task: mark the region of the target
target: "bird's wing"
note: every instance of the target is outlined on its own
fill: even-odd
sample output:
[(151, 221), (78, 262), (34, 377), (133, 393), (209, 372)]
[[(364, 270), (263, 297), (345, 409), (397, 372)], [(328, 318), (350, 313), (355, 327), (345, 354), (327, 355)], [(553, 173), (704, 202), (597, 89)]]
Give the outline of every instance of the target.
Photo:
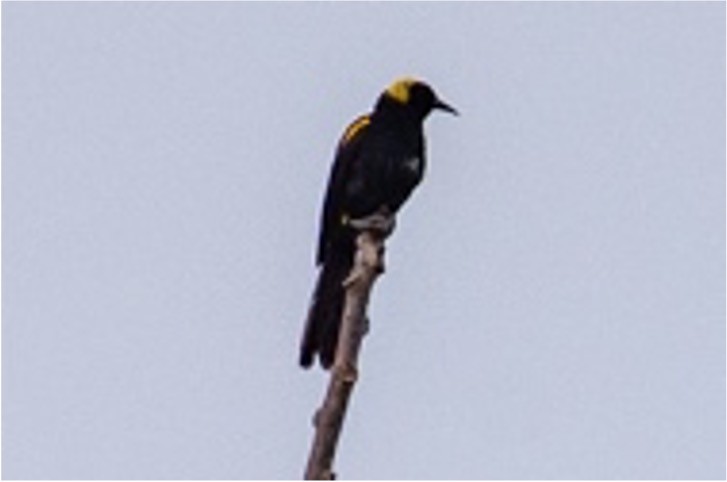
[(328, 185), (324, 201), (316, 260), (316, 264), (320, 265), (325, 258), (326, 250), (335, 228), (341, 221), (344, 214), (343, 204), (346, 185), (349, 179), (351, 170), (351, 164), (358, 155), (361, 141), (370, 123), (370, 115), (361, 115), (349, 125), (344, 132), (338, 145), (334, 161), (329, 178)]

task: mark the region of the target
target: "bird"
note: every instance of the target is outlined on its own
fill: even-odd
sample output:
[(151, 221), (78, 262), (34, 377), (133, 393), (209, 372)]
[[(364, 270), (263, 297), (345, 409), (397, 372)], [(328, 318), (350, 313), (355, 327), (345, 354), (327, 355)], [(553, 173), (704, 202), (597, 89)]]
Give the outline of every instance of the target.
[(361, 219), (381, 211), (395, 215), (422, 180), (426, 167), (423, 122), (434, 109), (458, 116), (457, 110), (439, 98), (431, 87), (424, 81), (413, 77), (403, 77), (394, 81), (379, 96), (371, 112), (357, 117), (344, 131), (337, 146), (323, 203), (315, 262), (320, 269), (310, 304), (300, 345), (299, 364), (304, 368), (312, 367), (316, 354), (323, 369), (329, 369), (334, 362), (345, 296), (344, 282), (353, 264), (357, 231), (351, 220)]

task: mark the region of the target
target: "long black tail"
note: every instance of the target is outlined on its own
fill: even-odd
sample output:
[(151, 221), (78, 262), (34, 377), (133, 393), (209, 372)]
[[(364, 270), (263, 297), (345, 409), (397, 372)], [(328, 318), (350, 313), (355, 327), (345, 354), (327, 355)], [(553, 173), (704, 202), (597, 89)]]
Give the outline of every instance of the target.
[(301, 343), (299, 364), (305, 368), (312, 366), (316, 352), (322, 367), (328, 369), (333, 364), (338, 338), (345, 295), (343, 284), (351, 269), (353, 252), (348, 249), (330, 249), (321, 267), (309, 310)]

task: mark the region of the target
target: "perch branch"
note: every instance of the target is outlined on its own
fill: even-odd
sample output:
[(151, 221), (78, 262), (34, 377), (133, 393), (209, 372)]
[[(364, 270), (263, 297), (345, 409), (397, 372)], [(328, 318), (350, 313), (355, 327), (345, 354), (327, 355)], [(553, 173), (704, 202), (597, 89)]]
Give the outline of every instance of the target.
[(356, 240), (357, 248), (352, 270), (344, 284), (346, 290), (341, 325), (334, 363), (324, 401), (314, 417), (315, 434), (305, 473), (306, 480), (332, 480), (336, 478), (332, 467), (338, 440), (342, 427), (350, 396), (358, 376), (357, 360), (362, 339), (368, 328), (366, 309), (373, 284), (384, 269), (384, 240), (392, 232), (395, 223), (394, 218), (388, 211), (383, 210), (366, 218), (350, 221), (351, 225), (361, 231)]

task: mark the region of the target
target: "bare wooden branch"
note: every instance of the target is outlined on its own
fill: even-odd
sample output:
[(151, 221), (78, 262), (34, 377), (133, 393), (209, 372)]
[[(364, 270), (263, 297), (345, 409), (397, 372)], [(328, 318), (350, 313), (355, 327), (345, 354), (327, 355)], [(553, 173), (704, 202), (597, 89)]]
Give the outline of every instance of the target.
[[(336, 478), (332, 468), (336, 448), (351, 393), (358, 377), (357, 360), (362, 339), (368, 328), (366, 310), (371, 289), (376, 279), (383, 271), (384, 238), (393, 230), (393, 218), (389, 217), (388, 229), (383, 229), (381, 224), (368, 224), (369, 228), (361, 232), (357, 238), (357, 249), (351, 273), (344, 283), (346, 290), (345, 301), (335, 359), (325, 399), (314, 417), (315, 435), (304, 477), (309, 480), (332, 480)], [(375, 222), (382, 222), (380, 216)]]

